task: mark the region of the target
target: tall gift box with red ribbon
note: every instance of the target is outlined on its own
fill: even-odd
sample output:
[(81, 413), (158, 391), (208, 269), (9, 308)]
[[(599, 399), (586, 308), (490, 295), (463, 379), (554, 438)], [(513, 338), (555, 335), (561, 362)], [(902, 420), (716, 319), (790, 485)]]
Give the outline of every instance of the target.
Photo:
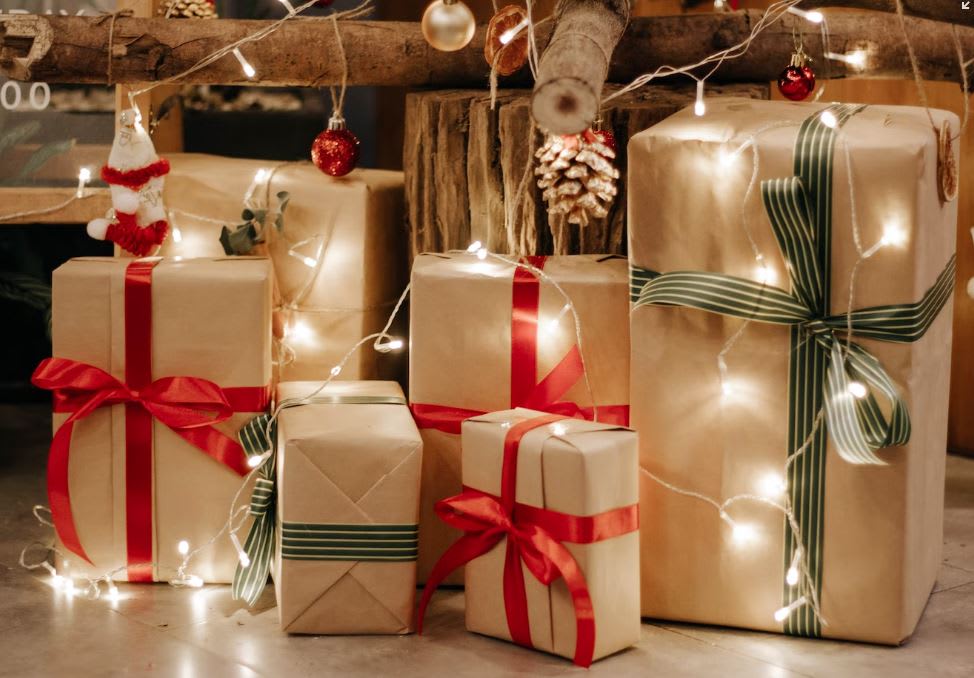
[[(591, 419), (597, 414), (600, 422), (628, 424), (628, 278), (625, 258), (597, 255), (524, 258), (525, 268), (491, 257), (482, 260), (473, 253), (422, 254), (413, 261), (410, 334), (410, 402), (424, 442), (418, 580), (425, 581), (434, 562), (460, 534), (435, 518), (434, 503), (461, 491), (460, 433), (462, 420), (488, 412), (520, 407)], [(578, 329), (562, 291), (571, 299), (580, 322)], [(447, 583), (462, 582), (458, 572)]]
[[(269, 262), (262, 258), (156, 259), (75, 258), (57, 269), (53, 276), (53, 356), (35, 370), (34, 384), (54, 392), (54, 435), (48, 466), (48, 493), (63, 569), (66, 559), (69, 572), (99, 576), (119, 567), (114, 579), (143, 582), (170, 580), (183, 560), (177, 545), (185, 539), (192, 548), (203, 546), (224, 524), (232, 500), (250, 469), (235, 434), (241, 426), (268, 406), (271, 382), (271, 303), (272, 275)], [(238, 557), (228, 540), (219, 540), (195, 555), (191, 572), (208, 582), (231, 582)]]
[(420, 621), (436, 585), (453, 569), (466, 565), (466, 625), (469, 630), (566, 657), (582, 666), (635, 644), (640, 638), (637, 435), (629, 429), (520, 408), (471, 418), (463, 423), (463, 492), (436, 504), (439, 517), (463, 532), (461, 537), (447, 550), (431, 571), (419, 608)]

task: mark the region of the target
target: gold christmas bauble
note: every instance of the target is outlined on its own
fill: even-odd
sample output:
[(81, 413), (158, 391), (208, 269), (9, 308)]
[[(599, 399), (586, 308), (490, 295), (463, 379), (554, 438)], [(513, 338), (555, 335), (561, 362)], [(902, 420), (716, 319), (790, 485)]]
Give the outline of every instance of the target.
[(424, 36), (431, 46), (442, 51), (457, 51), (469, 44), (474, 35), (476, 27), (475, 17), (467, 5), (459, 0), (435, 0), (427, 8), (422, 18), (421, 26)]

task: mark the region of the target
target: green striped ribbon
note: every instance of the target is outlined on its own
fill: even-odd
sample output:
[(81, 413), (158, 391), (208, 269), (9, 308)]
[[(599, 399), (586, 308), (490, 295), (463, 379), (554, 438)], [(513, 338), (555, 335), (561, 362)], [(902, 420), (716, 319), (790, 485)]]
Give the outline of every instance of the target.
[[(274, 551), (276, 490), (276, 456), (272, 453), (260, 467), (251, 500), (250, 513), (255, 518), (243, 548), (250, 561), (248, 566), (238, 563), (232, 585), (232, 595), (235, 600), (243, 600), (252, 606), (260, 596), (266, 583)], [(415, 548), (416, 526), (380, 526), (386, 531), (369, 531), (374, 525), (348, 526), (309, 525), (296, 523), (284, 523), (282, 539), (285, 543), (283, 557), (288, 557), (287, 542), (293, 539), (295, 552), (304, 549), (308, 553), (300, 559), (312, 559), (311, 553), (316, 552), (333, 556), (344, 555), (344, 558), (332, 557), (315, 559), (348, 560), (380, 559), (353, 557), (354, 553), (369, 551), (369, 547), (346, 547), (327, 551), (325, 541), (339, 538), (323, 536), (329, 534), (343, 535), (340, 540), (349, 543), (361, 539), (361, 535), (375, 534), (373, 549), (388, 548), (375, 545), (387, 541), (403, 542), (403, 546), (399, 550), (408, 550), (405, 537), (385, 539), (385, 534), (390, 532), (405, 536), (409, 527), (413, 529), (413, 552)], [(277, 433), (276, 421), (267, 413), (257, 416), (245, 425), (238, 434), (241, 444), (248, 456), (259, 456), (274, 449)], [(396, 396), (334, 395), (320, 395), (309, 398), (295, 398), (282, 401), (280, 409), (310, 404), (383, 404), (406, 405), (405, 399)], [(306, 538), (306, 548), (297, 544)], [(304, 530), (308, 536), (302, 538), (298, 533)], [(350, 536), (353, 531), (357, 536)]]
[(282, 558), (296, 560), (388, 561), (416, 561), (418, 545), (418, 524), (401, 525), (389, 524), (315, 524), (284, 522), (282, 526)]
[[(683, 306), (754, 321), (791, 326), (788, 455), (793, 454), (808, 442), (808, 446), (789, 467), (789, 494), (801, 535), (796, 535), (785, 521), (785, 568), (789, 566), (796, 546), (801, 543), (816, 594), (821, 593), (826, 438), (830, 435), (841, 458), (854, 464), (883, 464), (876, 450), (909, 442), (911, 429), (908, 411), (895, 384), (876, 358), (846, 335), (900, 343), (915, 342), (924, 335), (952, 294), (956, 259), (952, 256), (934, 284), (917, 303), (874, 307), (837, 315), (830, 313), (833, 148), (837, 130), (865, 106), (835, 105), (829, 108), (838, 123), (834, 128), (823, 123), (819, 112), (802, 122), (794, 150), (794, 176), (763, 181), (761, 185), (764, 206), (789, 273), (791, 292), (737, 276), (685, 271), (660, 274), (647, 269), (631, 268), (631, 297), (634, 309), (646, 305)], [(805, 636), (821, 636), (820, 622), (808, 604), (795, 609), (783, 624), (786, 633)], [(811, 593), (804, 579), (798, 587), (783, 585), (785, 606)], [(868, 386), (865, 397), (857, 398), (847, 390), (854, 379)], [(877, 393), (889, 403), (888, 419), (876, 398)], [(824, 406), (826, 425), (816, 428), (816, 419)]]

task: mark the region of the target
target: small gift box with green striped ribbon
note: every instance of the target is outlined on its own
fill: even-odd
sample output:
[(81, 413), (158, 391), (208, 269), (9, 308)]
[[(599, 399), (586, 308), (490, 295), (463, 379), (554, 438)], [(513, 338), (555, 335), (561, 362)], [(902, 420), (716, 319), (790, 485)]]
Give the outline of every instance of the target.
[(242, 441), (256, 453), (272, 444), (275, 452), (261, 469), (251, 503), (255, 523), (244, 547), (251, 562), (238, 568), (233, 594), (252, 603), (261, 595), (270, 568), (273, 577), (282, 630), (294, 633), (331, 634), (401, 634), (413, 631), (422, 443), (399, 386), (394, 382), (335, 382), (308, 398), (318, 385), (314, 382), (292, 382), (279, 385), (280, 415), (269, 432), (266, 418), (256, 420)]

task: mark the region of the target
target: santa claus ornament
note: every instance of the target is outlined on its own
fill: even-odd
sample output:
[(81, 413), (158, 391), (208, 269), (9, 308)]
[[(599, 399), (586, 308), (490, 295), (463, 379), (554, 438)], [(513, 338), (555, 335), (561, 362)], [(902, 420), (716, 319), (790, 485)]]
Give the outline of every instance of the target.
[(163, 243), (168, 234), (169, 228), (162, 199), (164, 176), (171, 170), (168, 161), (158, 157), (150, 137), (141, 124), (138, 110), (130, 109), (120, 114), (118, 131), (113, 142), (107, 165), (101, 169), (101, 177), (110, 187), (113, 208), (102, 218), (92, 220), (87, 226), (87, 233), (95, 239), (112, 241), (121, 248), (137, 256), (147, 256)]

